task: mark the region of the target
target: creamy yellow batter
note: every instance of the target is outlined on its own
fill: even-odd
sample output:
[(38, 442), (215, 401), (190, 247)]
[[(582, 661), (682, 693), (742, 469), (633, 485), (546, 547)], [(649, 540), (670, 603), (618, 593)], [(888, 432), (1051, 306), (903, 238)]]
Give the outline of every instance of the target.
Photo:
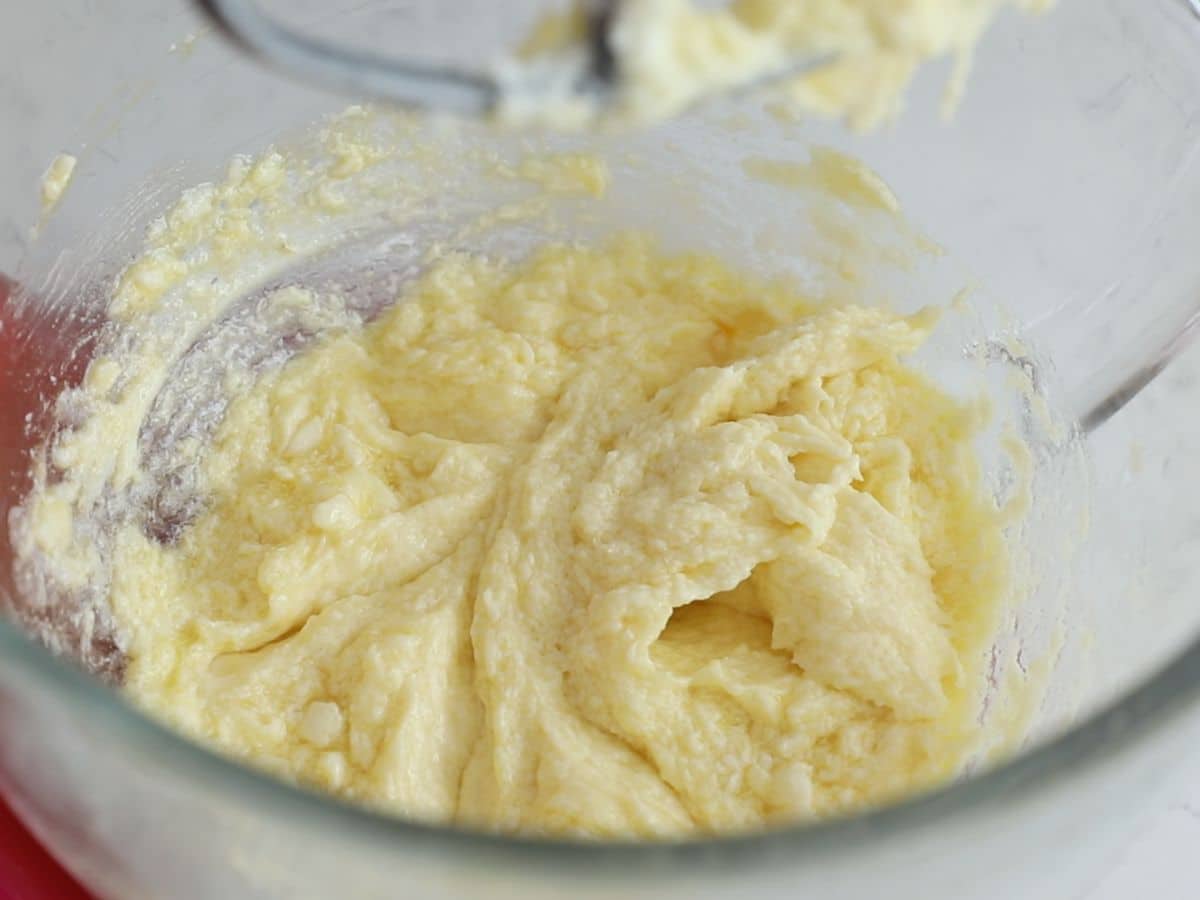
[[(408, 816), (514, 831), (602, 836), (672, 835), (730, 830), (859, 808), (954, 776), (974, 747), (984, 657), (1007, 572), (998, 514), (982, 490), (972, 442), (978, 411), (951, 398), (901, 361), (924, 340), (934, 316), (901, 317), (876, 308), (816, 308), (782, 285), (762, 283), (704, 256), (665, 256), (647, 239), (629, 235), (599, 249), (551, 245), (517, 266), (452, 254), (439, 260), (391, 311), (365, 329), (334, 334), (235, 401), (204, 463), (206, 508), (172, 547), (127, 528), (116, 539), (110, 602), (128, 640), (127, 689), (137, 701), (192, 734), (289, 777)], [(306, 302), (292, 288), (280, 302)]]
[[(758, 279), (705, 255), (670, 255), (639, 234), (579, 245), (554, 244), (625, 196), (635, 165), (575, 152), (508, 153), (355, 108), (303, 143), (232, 161), (224, 180), (191, 188), (148, 229), (142, 249), (111, 287), (111, 328), (81, 386), (59, 398), (59, 432), (34, 471), (35, 490), (12, 520), (29, 620), (44, 640), (122, 685), (134, 701), (201, 741), (288, 778), (405, 816), (523, 833), (634, 837), (723, 832), (860, 809), (953, 777), (987, 752), (980, 701), (997, 701), (986, 672), (1012, 567), (974, 449), (984, 418), (979, 405), (951, 398), (905, 362), (935, 325), (932, 311), (907, 317), (887, 311), (872, 229), (908, 233), (888, 185), (858, 162), (815, 148), (810, 161), (743, 158), (745, 177), (811, 200), (813, 232), (828, 221), (828, 247), (796, 241), (805, 289)], [(402, 284), (400, 300), (367, 325), (349, 292), (294, 268), (385, 221)], [(301, 333), (322, 336), (286, 364), (251, 364), (249, 351)], [(200, 367), (189, 371), (187, 356), (216, 333), (237, 338)], [(248, 295), (264, 330), (222, 329)], [(457, 190), (493, 203), (437, 205)], [(498, 246), (492, 258), (453, 249)], [(716, 215), (698, 203), (679, 215)]]
[[(897, 114), (908, 86), (921, 64), (941, 57), (953, 57), (957, 67), (947, 95), (951, 104), (958, 98), (976, 43), (999, 10), (1012, 6), (1034, 11), (1046, 10), (1054, 0), (737, 0), (715, 4), (694, 0), (621, 0), (609, 33), (619, 79), (617, 95), (597, 106), (587, 98), (573, 100), (568, 84), (580, 76), (572, 67), (586, 57), (586, 2), (578, 0), (568, 12), (544, 18), (521, 50), (520, 63), (512, 68), (514, 87), (531, 80), (543, 88), (535, 102), (519, 90), (511, 90), (502, 113), (511, 119), (547, 118), (559, 125), (589, 121), (602, 113), (633, 120), (661, 119), (713, 95), (763, 82), (781, 82), (784, 96), (803, 109), (845, 119), (858, 128), (869, 128)], [(560, 103), (546, 104), (545, 87), (557, 70), (563, 83)]]
[(44, 173), (40, 182), (39, 189), (42, 215), (43, 219), (51, 214), (57, 207), (72, 180), (77, 163), (77, 158), (70, 154), (58, 154), (52, 161)]

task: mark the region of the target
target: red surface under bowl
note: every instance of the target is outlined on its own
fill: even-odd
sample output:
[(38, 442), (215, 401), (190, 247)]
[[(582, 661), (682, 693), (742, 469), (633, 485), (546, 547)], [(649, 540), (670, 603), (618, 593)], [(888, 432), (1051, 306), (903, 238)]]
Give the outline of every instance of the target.
[(89, 900), (90, 896), (71, 878), (22, 826), (4, 802), (0, 799), (0, 900)]
[[(53, 859), (22, 826), (0, 797), (0, 900), (86, 900), (89, 896)], [(0, 398), (5, 395), (4, 380), (8, 377), (19, 353), (4, 340), (5, 333), (12, 330), (2, 328), (9, 287), (7, 280), (0, 273)], [(5, 455), (22, 451), (21, 426), (16, 416), (6, 416), (0, 409), (0, 461)]]

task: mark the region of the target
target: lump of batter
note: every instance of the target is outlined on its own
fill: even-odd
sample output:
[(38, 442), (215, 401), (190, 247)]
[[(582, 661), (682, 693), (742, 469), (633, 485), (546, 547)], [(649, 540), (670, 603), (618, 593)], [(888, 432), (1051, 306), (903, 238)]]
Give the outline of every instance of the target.
[[(617, 95), (611, 99), (616, 118), (643, 120), (664, 118), (710, 96), (765, 81), (785, 81), (783, 95), (805, 110), (846, 119), (857, 128), (869, 128), (891, 117), (900, 109), (906, 88), (921, 65), (941, 57), (954, 57), (959, 68), (947, 94), (951, 103), (957, 97), (976, 44), (998, 10), (1012, 5), (1037, 12), (1048, 8), (1054, 0), (737, 0), (715, 4), (692, 0), (621, 0), (609, 30), (609, 41), (619, 79)], [(537, 73), (543, 83), (557, 70), (566, 83), (581, 77), (570, 67), (587, 59), (587, 2), (578, 0), (568, 13), (546, 17), (531, 35), (509, 74), (515, 85)], [(546, 107), (544, 95), (530, 108), (518, 89), (506, 98), (504, 113), (510, 119), (545, 118), (560, 124), (587, 121), (601, 112), (585, 99)], [(573, 96), (564, 83), (563, 96)]]
[(329, 336), (234, 401), (204, 462), (204, 510), (171, 546), (126, 527), (115, 538), (110, 602), (129, 647), (125, 687), (138, 702), (195, 737), (290, 778), (406, 816), (512, 832), (631, 837), (720, 832), (861, 808), (954, 776), (973, 750), (984, 657), (1007, 571), (998, 515), (982, 489), (972, 443), (978, 411), (950, 397), (901, 361), (926, 337), (933, 315), (900, 316), (880, 309), (814, 307), (783, 286), (757, 281), (704, 256), (665, 256), (644, 238), (625, 237), (601, 249), (551, 245), (517, 266), (454, 254), (441, 259), (378, 321)]

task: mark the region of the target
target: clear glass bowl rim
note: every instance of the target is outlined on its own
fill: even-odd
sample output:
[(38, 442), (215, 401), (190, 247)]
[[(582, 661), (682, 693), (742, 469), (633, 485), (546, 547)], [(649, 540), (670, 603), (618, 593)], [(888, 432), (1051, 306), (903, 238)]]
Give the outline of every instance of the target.
[(1138, 685), (1055, 738), (979, 774), (881, 808), (838, 819), (794, 824), (758, 832), (675, 841), (595, 841), (513, 836), (408, 820), (369, 810), (256, 771), (193, 742), (138, 711), (122, 695), (36, 643), (11, 623), (0, 619), (0, 665), (15, 666), (57, 698), (95, 718), (99, 725), (152, 753), (173, 758), (173, 768), (187, 769), (195, 781), (207, 782), (251, 805), (311, 828), (335, 828), (349, 840), (363, 840), (384, 848), (425, 849), (456, 856), (467, 853), (503, 864), (564, 867), (601, 876), (636, 871), (639, 877), (669, 876), (685, 868), (691, 873), (773, 861), (796, 867), (815, 857), (828, 861), (831, 854), (859, 853), (908, 829), (948, 824), (970, 812), (1024, 804), (1034, 795), (1081, 778), (1104, 761), (1129, 753), (1140, 743), (1150, 741), (1200, 702), (1200, 637)]

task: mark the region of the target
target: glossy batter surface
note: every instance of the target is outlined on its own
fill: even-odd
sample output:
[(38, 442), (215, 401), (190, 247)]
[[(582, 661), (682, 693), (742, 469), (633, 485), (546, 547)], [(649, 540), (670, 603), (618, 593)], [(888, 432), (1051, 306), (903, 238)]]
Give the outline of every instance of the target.
[[(980, 417), (904, 364), (934, 321), (865, 308), (814, 308), (788, 290), (730, 270), (713, 258), (663, 255), (647, 240), (629, 236), (603, 248), (547, 247), (515, 267), (468, 256), (444, 256), (378, 321), (330, 336), (257, 384), (232, 405), (204, 462), (205, 510), (173, 546), (126, 528), (115, 540), (110, 604), (128, 640), (127, 689), (137, 701), (192, 734), (289, 777), (405, 815), (513, 831), (611, 836), (676, 835), (742, 829), (865, 806), (955, 775), (973, 749), (985, 654), (1007, 573), (998, 514), (983, 493), (971, 441)], [(290, 288), (276, 302), (306, 303), (305, 292)]]

